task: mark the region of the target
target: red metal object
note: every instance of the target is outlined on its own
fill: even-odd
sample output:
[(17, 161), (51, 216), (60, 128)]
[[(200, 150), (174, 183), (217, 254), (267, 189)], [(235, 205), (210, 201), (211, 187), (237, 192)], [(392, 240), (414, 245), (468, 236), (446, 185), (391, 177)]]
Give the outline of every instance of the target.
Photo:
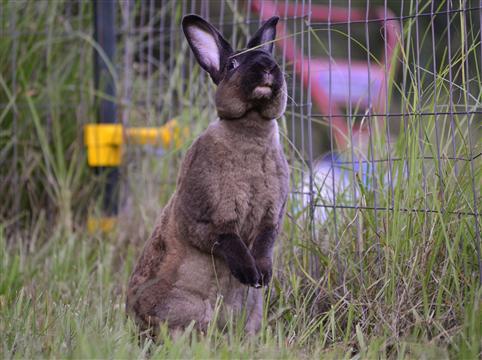
[[(311, 77), (311, 96), (313, 101), (325, 116), (331, 115), (334, 134), (338, 148), (344, 149), (349, 146), (349, 132), (346, 114), (341, 110), (351, 102), (353, 106), (368, 109), (378, 114), (383, 114), (385, 110), (386, 96), (385, 84), (392, 67), (397, 65), (394, 59), (400, 36), (400, 27), (392, 12), (383, 8), (375, 8), (367, 18), (365, 10), (355, 9), (349, 9), (342, 7), (331, 7), (331, 11), (327, 6), (319, 5), (311, 5), (311, 21), (328, 21), (332, 23), (354, 21), (379, 21), (387, 28), (381, 33), (386, 36), (386, 57), (381, 60), (380, 64), (353, 60), (349, 62), (344, 59), (307, 58), (297, 47), (293, 38), (286, 30), (286, 25), (278, 30), (278, 44), (281, 48), (286, 59), (293, 63), (294, 71), (301, 76), (303, 84), (307, 89)], [(259, 13), (262, 19), (266, 20), (272, 16), (277, 15), (283, 18), (290, 17), (294, 18), (308, 17), (308, 7), (304, 7), (300, 4), (282, 3), (278, 4), (270, 0), (252, 0), (252, 10)], [(368, 134), (368, 125), (361, 126), (354, 123), (353, 128), (353, 138), (366, 138)], [(330, 71), (331, 73), (331, 90), (330, 87)], [(370, 104), (368, 95), (370, 93)]]

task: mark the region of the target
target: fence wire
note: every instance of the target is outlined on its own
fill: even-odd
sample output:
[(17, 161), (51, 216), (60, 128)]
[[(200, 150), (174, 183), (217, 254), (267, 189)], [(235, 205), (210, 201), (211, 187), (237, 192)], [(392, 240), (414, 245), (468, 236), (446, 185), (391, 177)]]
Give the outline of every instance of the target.
[[(346, 239), (355, 239), (360, 254), (370, 251), (380, 252), (382, 228), (387, 212), (401, 216), (413, 214), (443, 214), (473, 219), (467, 223), (467, 241), (475, 242), (480, 264), (480, 185), (477, 181), (481, 162), (480, 131), (480, 75), (482, 58), (480, 49), (481, 5), (473, 2), (371, 1), (252, 1), (125, 1), (120, 4), (123, 10), (121, 40), (124, 45), (123, 83), (132, 85), (123, 89), (127, 106), (123, 118), (133, 122), (132, 111), (140, 106), (148, 112), (138, 120), (158, 125), (189, 109), (189, 118), (195, 122), (197, 109), (209, 109), (209, 116), (215, 117), (212, 96), (212, 87), (196, 65), (179, 28), (182, 15), (196, 12), (210, 21), (238, 48), (244, 48), (247, 39), (263, 21), (273, 15), (281, 16), (275, 53), (286, 76), (289, 90), (289, 105), (282, 121), (287, 153), (291, 166), (292, 199), (290, 212), (294, 221), (308, 217), (309, 221), (299, 223), (308, 226), (313, 242), (318, 243), (329, 225), (337, 250)], [(421, 188), (416, 199), (404, 199), (399, 189), (414, 176), (419, 177)], [(366, 235), (366, 212), (373, 214), (374, 249), (363, 249)], [(472, 179), (468, 187), (463, 177)], [(292, 229), (291, 237), (299, 235)]]

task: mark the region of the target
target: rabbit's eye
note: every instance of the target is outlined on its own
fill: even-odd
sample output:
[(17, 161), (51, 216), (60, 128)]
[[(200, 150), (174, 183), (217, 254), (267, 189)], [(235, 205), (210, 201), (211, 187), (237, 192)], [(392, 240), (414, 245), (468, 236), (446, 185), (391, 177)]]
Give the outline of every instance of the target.
[(230, 72), (231, 71), (237, 68), (239, 65), (238, 61), (236, 59), (232, 59), (228, 62), (227, 67), (227, 68)]

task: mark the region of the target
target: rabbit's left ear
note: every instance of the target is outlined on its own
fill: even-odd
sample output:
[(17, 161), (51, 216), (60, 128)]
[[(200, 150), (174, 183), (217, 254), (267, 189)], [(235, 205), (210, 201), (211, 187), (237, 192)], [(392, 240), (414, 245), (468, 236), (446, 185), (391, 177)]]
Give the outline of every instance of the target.
[(275, 16), (267, 20), (249, 41), (247, 47), (252, 48), (257, 46), (262, 45), (261, 48), (271, 53), (273, 49), (273, 41), (276, 36), (276, 26), (279, 20), (279, 17)]
[(213, 26), (202, 18), (196, 15), (188, 15), (183, 18), (182, 23), (183, 31), (192, 50), (201, 67), (209, 73), (215, 84), (218, 84), (221, 80), (221, 73), (223, 68), (229, 57), (233, 52), (232, 47)]

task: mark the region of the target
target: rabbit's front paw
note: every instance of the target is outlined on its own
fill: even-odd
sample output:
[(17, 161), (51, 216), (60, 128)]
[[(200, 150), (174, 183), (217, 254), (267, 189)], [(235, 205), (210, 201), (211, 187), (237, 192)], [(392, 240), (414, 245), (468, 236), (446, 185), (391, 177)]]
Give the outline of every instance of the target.
[(261, 283), (263, 286), (267, 286), (272, 276), (272, 262), (270, 258), (268, 257), (261, 257), (263, 258), (256, 259), (256, 266), (259, 272), (260, 276)]
[(256, 287), (256, 288), (261, 286), (260, 281), (260, 275), (253, 259), (251, 258), (250, 260), (242, 262), (232, 259), (227, 263), (233, 276), (237, 279), (242, 283), (251, 286)]

